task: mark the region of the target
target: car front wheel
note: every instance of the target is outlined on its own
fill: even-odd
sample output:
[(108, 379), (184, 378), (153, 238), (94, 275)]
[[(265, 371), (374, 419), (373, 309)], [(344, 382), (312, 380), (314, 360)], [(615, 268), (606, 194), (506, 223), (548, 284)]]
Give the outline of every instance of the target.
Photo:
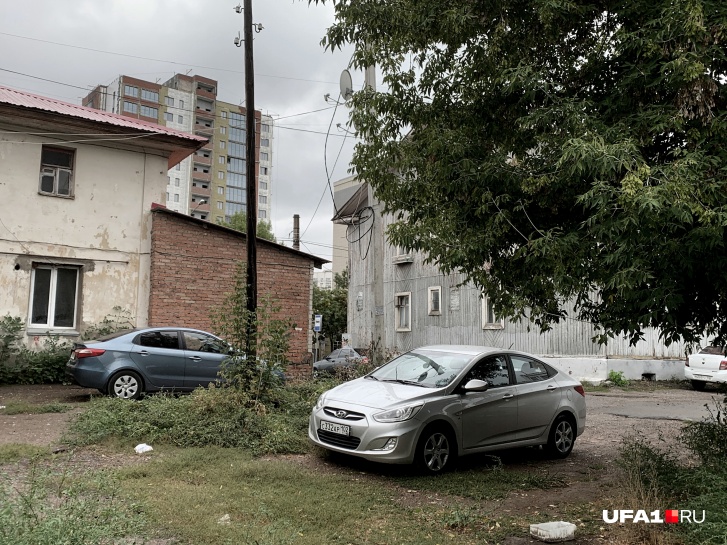
[(132, 371), (121, 371), (113, 376), (109, 382), (108, 393), (112, 396), (123, 399), (138, 399), (143, 392), (142, 381), (139, 375)]
[(563, 415), (557, 418), (550, 431), (547, 449), (551, 456), (557, 458), (565, 458), (570, 454), (573, 448), (576, 437), (576, 430), (571, 418), (567, 416)]
[(416, 456), (416, 464), (427, 473), (433, 474), (442, 472), (452, 466), (456, 457), (456, 447), (453, 436), (449, 431), (441, 427), (432, 427), (426, 429), (419, 440)]

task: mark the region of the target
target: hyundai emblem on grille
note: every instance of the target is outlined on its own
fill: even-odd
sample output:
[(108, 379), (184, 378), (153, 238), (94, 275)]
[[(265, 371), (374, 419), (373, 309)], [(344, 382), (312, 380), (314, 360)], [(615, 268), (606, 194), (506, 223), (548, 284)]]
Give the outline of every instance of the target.
[(335, 414), (336, 414), (337, 417), (341, 419), (345, 419), (347, 415), (347, 412), (343, 410), (337, 410)]

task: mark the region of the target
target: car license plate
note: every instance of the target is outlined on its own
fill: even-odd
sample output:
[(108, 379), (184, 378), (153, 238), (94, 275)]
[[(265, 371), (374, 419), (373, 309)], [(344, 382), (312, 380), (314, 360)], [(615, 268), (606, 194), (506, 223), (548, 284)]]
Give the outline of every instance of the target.
[(710, 375), (700, 375), (694, 374), (695, 378), (700, 379), (702, 379), (711, 380), (712, 376)]
[(325, 421), (321, 421), (321, 430), (347, 436), (350, 434), (350, 426), (346, 425), (338, 424)]

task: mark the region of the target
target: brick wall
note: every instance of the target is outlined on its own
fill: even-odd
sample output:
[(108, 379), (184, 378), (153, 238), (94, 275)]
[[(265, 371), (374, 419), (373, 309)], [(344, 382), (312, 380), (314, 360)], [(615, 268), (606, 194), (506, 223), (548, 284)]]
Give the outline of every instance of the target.
[[(246, 236), (218, 226), (163, 209), (154, 209), (152, 216), (151, 274), (149, 326), (168, 326), (191, 327), (212, 332), (210, 311), (223, 303), (226, 295), (233, 290), (238, 262), (246, 260)], [(295, 363), (308, 362), (311, 310), (311, 290), (313, 259), (271, 243), (257, 240), (258, 302), (264, 294), (272, 294), (281, 305), (283, 316), (290, 317), (298, 328), (292, 331), (288, 361)], [(295, 366), (289, 370), (295, 375), (311, 369), (309, 364), (302, 368)]]

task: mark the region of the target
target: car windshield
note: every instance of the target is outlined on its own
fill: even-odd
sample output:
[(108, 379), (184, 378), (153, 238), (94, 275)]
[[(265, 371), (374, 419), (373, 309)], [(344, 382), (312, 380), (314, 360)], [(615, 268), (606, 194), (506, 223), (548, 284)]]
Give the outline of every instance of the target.
[(398, 382), (432, 388), (439, 388), (447, 386), (458, 376), (467, 364), (471, 361), (472, 357), (464, 354), (433, 351), (415, 350), (398, 357), (373, 372), (368, 376), (380, 381)]

